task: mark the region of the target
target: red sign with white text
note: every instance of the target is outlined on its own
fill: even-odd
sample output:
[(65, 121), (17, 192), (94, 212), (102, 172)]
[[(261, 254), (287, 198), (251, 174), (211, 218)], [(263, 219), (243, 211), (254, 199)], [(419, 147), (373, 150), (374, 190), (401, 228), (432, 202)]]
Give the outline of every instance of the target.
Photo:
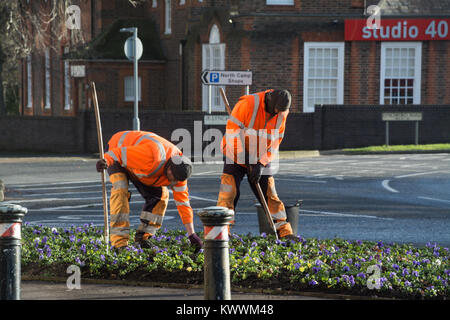
[(381, 19), (379, 20), (380, 26), (371, 25), (372, 21), (369, 24), (367, 19), (345, 20), (345, 41), (411, 41), (434, 40), (450, 40), (450, 19)]

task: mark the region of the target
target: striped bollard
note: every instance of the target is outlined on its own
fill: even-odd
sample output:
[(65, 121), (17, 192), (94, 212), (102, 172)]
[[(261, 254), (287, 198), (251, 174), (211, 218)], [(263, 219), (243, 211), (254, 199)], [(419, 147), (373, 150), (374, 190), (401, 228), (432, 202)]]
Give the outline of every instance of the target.
[(18, 205), (10, 204), (0, 205), (0, 300), (20, 300), (21, 265), (21, 231), (22, 217), (26, 214), (27, 209)]
[(234, 215), (234, 211), (225, 207), (212, 206), (202, 209), (198, 214), (204, 226), (204, 253), (205, 257), (204, 268), (204, 296), (205, 300), (231, 300), (230, 285), (230, 278), (228, 234), (228, 226)]

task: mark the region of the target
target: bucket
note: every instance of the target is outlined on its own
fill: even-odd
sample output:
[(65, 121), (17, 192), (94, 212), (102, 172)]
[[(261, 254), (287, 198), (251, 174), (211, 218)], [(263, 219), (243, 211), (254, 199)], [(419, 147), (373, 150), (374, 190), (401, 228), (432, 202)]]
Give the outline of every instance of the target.
[[(293, 233), (296, 237), (298, 234), (299, 210), (299, 208), (302, 204), (302, 200), (298, 200), (295, 204), (291, 205), (285, 205), (287, 220), (291, 225)], [(274, 235), (273, 231), (270, 226), (262, 207), (259, 203), (254, 204), (257, 208), (258, 217), (259, 229), (260, 234), (265, 233), (269, 235)]]

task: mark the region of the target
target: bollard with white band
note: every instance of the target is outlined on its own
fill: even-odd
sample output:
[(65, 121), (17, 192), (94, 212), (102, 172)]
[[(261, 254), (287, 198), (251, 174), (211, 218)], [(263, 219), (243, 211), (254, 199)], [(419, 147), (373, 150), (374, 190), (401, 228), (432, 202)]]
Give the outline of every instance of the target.
[(0, 205), (0, 300), (20, 300), (21, 262), (21, 231), (22, 219), (27, 212), (27, 209), (18, 205), (10, 204), (6, 204), (4, 205)]
[(231, 300), (229, 257), (229, 243), (228, 226), (234, 217), (234, 211), (225, 207), (212, 206), (202, 209), (198, 214), (204, 226), (204, 253), (205, 257), (204, 268), (204, 296), (205, 300)]

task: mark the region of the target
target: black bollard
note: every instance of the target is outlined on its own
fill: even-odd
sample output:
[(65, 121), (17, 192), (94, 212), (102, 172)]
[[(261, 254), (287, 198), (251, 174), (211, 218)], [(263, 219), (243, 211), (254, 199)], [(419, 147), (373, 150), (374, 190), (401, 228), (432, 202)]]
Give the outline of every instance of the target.
[(21, 263), (21, 231), (22, 217), (26, 214), (27, 209), (18, 205), (8, 204), (0, 205), (0, 300), (20, 300)]
[(204, 226), (204, 253), (205, 257), (204, 268), (204, 300), (231, 300), (230, 281), (229, 252), (229, 245), (228, 226), (234, 215), (234, 211), (225, 207), (214, 206), (202, 209), (198, 214)]

